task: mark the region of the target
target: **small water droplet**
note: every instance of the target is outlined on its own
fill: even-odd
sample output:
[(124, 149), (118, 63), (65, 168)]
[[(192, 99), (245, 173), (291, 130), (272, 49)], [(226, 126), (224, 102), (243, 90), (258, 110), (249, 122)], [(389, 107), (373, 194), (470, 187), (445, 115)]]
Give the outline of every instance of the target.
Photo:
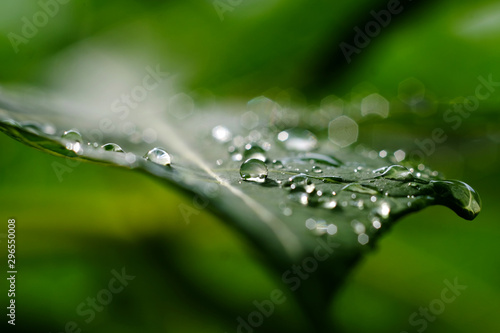
[(316, 173), (321, 173), (324, 171), (318, 166), (313, 166), (312, 169), (313, 172)]
[(277, 137), (279, 141), (283, 142), (287, 150), (296, 151), (310, 151), (316, 148), (318, 144), (318, 141), (315, 135), (311, 132), (305, 129), (293, 128), (280, 132)]
[(281, 161), (277, 160), (273, 160), (272, 162), (273, 166), (275, 169), (279, 169), (283, 168), (283, 163)]
[(76, 142), (82, 143), (83, 140), (81, 135), (77, 130), (73, 129), (71, 130), (66, 131), (62, 134), (61, 138), (67, 140), (67, 141)]
[(76, 130), (72, 129), (64, 132), (61, 137), (63, 139), (66, 141), (66, 149), (71, 150), (78, 154), (83, 154), (82, 143), (83, 140), (81, 134)]
[(262, 160), (258, 159), (248, 159), (241, 165), (240, 170), (240, 174), (242, 178), (247, 181), (251, 181), (259, 183), (263, 183), (266, 179), (268, 174), (268, 170), (266, 164)]
[(101, 146), (101, 148), (102, 148), (106, 151), (114, 152), (118, 152), (122, 153), (124, 152), (122, 148), (117, 144), (113, 143), (108, 143)]
[(164, 166), (170, 165), (171, 163), (171, 158), (169, 154), (164, 150), (160, 148), (154, 148), (147, 152), (147, 153), (144, 157), (154, 163)]

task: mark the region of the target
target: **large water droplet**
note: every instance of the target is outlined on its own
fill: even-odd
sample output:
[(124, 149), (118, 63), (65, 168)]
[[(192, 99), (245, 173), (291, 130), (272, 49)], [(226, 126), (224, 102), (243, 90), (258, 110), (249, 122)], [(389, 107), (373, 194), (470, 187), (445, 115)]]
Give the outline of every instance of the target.
[(171, 158), (169, 154), (164, 150), (160, 148), (154, 148), (147, 152), (147, 153), (144, 157), (148, 160), (154, 163), (164, 166), (170, 165), (171, 163)]
[(468, 220), (474, 219), (479, 213), (481, 209), (481, 199), (476, 191), (466, 183), (456, 180), (449, 180), (447, 181), (431, 181), (435, 190), (437, 195), (436, 199), (438, 203), (446, 206), (452, 209), (459, 216)]
[(311, 132), (305, 129), (293, 128), (280, 132), (277, 137), (279, 141), (283, 142), (287, 150), (296, 151), (310, 151), (316, 148), (318, 144), (318, 141), (315, 135)]
[(268, 170), (266, 164), (262, 160), (258, 159), (249, 159), (242, 164), (240, 168), (240, 174), (243, 179), (247, 181), (251, 181), (259, 183), (265, 182), (268, 174)]
[(101, 146), (105, 151), (118, 152), (122, 153), (124, 152), (122, 148), (117, 144), (113, 143), (108, 143)]
[(393, 165), (391, 166), (382, 168), (374, 170), (373, 173), (379, 173), (381, 174), (376, 177), (383, 177), (388, 179), (404, 181), (409, 181), (414, 180), (414, 178), (410, 170), (409, 171), (406, 167), (399, 165)]
[(245, 146), (245, 150), (243, 156), (245, 160), (252, 159), (256, 159), (260, 160), (264, 162), (266, 161), (265, 150), (259, 146), (257, 145), (248, 144)]

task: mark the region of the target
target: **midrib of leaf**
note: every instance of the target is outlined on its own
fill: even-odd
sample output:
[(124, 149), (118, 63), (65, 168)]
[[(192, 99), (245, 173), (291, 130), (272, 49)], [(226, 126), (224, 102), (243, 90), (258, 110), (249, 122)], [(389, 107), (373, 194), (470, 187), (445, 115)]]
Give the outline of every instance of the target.
[(283, 247), (290, 258), (296, 258), (302, 252), (302, 246), (294, 233), (289, 229), (285, 223), (266, 208), (252, 198), (233, 186), (214, 172), (205, 161), (200, 158), (198, 154), (179, 137), (174, 129), (163, 121), (160, 126), (161, 130), (159, 135), (163, 142), (168, 142), (173, 146), (177, 148), (177, 152), (196, 164), (199, 168), (203, 170), (220, 185), (227, 189), (233, 194), (243, 201), (272, 231)]

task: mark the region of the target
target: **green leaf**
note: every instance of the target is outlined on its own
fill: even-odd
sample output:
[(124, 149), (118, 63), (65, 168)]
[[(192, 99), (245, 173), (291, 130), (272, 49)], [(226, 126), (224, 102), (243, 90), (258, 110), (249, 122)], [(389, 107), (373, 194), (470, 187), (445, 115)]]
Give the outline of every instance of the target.
[[(352, 149), (340, 149), (328, 139), (327, 128), (316, 125), (314, 133), (306, 129), (313, 120), (306, 113), (297, 119), (290, 116), (291, 112), (264, 97), (254, 99), (244, 108), (232, 105), (181, 114), (161, 112), (168, 106), (166, 101), (160, 101), (146, 118), (137, 113), (128, 116), (136, 128), (125, 136), (118, 125), (101, 127), (102, 117), (72, 110), (67, 104), (55, 103), (50, 97), (44, 101), (23, 93), (14, 94), (3, 91), (0, 97), (0, 129), (15, 139), (48, 153), (140, 171), (195, 197), (200, 207), (207, 207), (254, 243), (264, 258), (279, 275), (285, 287), (291, 289), (311, 322), (318, 329), (328, 326), (325, 314), (332, 296), (357, 261), (374, 247), (378, 238), (400, 217), (431, 205), (445, 205), (465, 219), (472, 219), (480, 212), (480, 199), (476, 192), (464, 182), (443, 180), (439, 174), (422, 165), (416, 167), (393, 155), (383, 158), (376, 152), (360, 145)], [(193, 207), (181, 207), (188, 223)]]

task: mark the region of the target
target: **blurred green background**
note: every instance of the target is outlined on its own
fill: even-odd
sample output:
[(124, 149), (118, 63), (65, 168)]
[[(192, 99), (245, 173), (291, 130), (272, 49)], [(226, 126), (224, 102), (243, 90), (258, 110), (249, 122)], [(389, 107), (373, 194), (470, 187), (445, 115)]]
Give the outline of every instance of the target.
[[(58, 11), (15, 51), (11, 32), (21, 36), (25, 16), (30, 22), (43, 6), (35, 1), (6, 1), (0, 3), (0, 84), (5, 85), (27, 84), (45, 88), (54, 87), (54, 76), (85, 82), (85, 77), (71, 76), (72, 70), (52, 73), (62, 55), (89, 41), (134, 58), (135, 54), (175, 74), (175, 84), (188, 91), (218, 100), (246, 100), (262, 94), (304, 108), (319, 109), (323, 98), (332, 94), (344, 99), (343, 112), (359, 120), (360, 134), (358, 142), (378, 150), (404, 149), (408, 155), (417, 149), (416, 140), (427, 140), (435, 128), (443, 128), (448, 138), (425, 160), (431, 167), (443, 172), (447, 178), (464, 180), (481, 194), (484, 209), (475, 221), (465, 222), (443, 207), (432, 207), (402, 220), (379, 243), (376, 250), (362, 261), (332, 304), (330, 317), (339, 324), (339, 332), (416, 332), (419, 327), (411, 326), (408, 317), (441, 295), (445, 279), (467, 285), (467, 289), (426, 327), (426, 332), (500, 332), (497, 316), (500, 307), (499, 212), (499, 121), (500, 89), (496, 90), (454, 130), (442, 117), (451, 104), (475, 93), (479, 75), (500, 82), (500, 4), (496, 1), (401, 2), (401, 10), (348, 64), (338, 44), (343, 42), (354, 45), (355, 27), (362, 29), (374, 18), (370, 12), (387, 9), (388, 1), (317, 1), (251, 0), (215, 2), (231, 7), (220, 16), (212, 1), (175, 0), (71, 1), (65, 3), (42, 1)], [(0, 139), (0, 215), (6, 226), (0, 229), (0, 244), (4, 249), (7, 218), (17, 219), (17, 332), (64, 332), (68, 322), (75, 321), (84, 332), (236, 332), (238, 316), (246, 316), (255, 309), (252, 301), (267, 299), (272, 290), (280, 287), (279, 278), (261, 264), (258, 250), (208, 212), (201, 210), (186, 223), (178, 205), (193, 206), (193, 198), (183, 196), (140, 174), (88, 164), (78, 165), (59, 182), (52, 163), (65, 161), (27, 147), (3, 135)], [(79, 304), (97, 295), (123, 266), (134, 278), (89, 324), (76, 311)], [(288, 300), (258, 331), (306, 332), (296, 304)], [(359, 117), (362, 98), (377, 92), (391, 103), (389, 118)], [(6, 250), (1, 250), (0, 259), (5, 261)]]

